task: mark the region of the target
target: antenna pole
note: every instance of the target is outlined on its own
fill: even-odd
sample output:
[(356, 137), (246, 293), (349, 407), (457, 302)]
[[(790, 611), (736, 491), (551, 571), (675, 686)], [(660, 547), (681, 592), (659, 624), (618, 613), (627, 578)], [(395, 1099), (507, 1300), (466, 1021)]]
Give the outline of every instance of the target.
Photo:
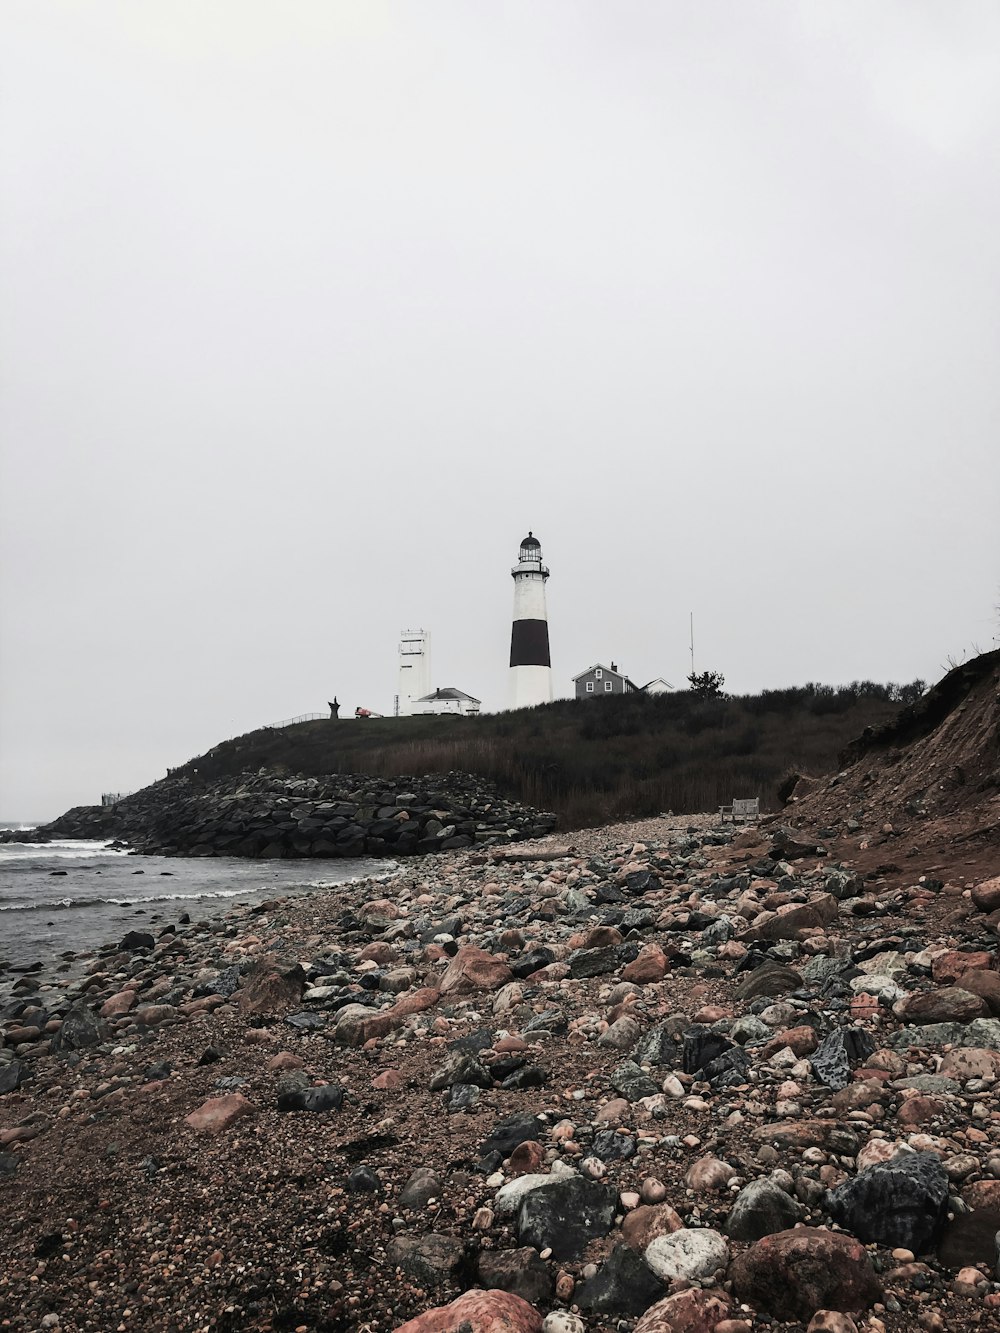
[(694, 675), (695, 671), (694, 642), (693, 619), (693, 610), (690, 614), (690, 646), (691, 668), (691, 674)]

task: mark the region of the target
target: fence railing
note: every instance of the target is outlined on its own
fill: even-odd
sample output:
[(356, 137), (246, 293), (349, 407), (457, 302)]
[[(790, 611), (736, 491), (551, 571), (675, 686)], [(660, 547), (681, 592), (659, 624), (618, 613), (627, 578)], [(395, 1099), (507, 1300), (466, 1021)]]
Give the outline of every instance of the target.
[(266, 724), (265, 729), (280, 729), (289, 726), (309, 721), (325, 719), (329, 717), (329, 714), (314, 712), (301, 715), (270, 724)]
[(126, 797), (132, 794), (131, 792), (107, 792), (101, 794), (101, 805), (104, 807), (113, 806)]

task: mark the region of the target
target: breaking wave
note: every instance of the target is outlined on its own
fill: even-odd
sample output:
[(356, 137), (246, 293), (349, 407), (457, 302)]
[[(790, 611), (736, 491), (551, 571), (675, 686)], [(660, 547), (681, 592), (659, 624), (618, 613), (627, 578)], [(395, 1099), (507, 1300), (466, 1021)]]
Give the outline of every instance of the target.
[(0, 898), (0, 911), (57, 911), (105, 905), (129, 907), (163, 902), (223, 899), (252, 896), (253, 890), (248, 888), (227, 890), (214, 890), (190, 893), (174, 893), (143, 896), (65, 898), (36, 901), (17, 901), (5, 902)]
[(60, 840), (42, 844), (22, 843), (7, 843), (0, 845), (0, 865), (5, 861), (19, 861), (46, 859), (84, 859), (96, 857), (126, 857), (129, 852), (111, 847), (108, 841), (99, 842), (79, 840)]

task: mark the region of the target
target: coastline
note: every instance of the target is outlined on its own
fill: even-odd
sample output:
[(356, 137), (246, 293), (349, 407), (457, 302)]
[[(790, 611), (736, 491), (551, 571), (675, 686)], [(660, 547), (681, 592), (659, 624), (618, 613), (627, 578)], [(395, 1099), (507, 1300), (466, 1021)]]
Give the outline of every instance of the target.
[[(11, 1238), (0, 1296), (11, 1329), (260, 1330), (391, 1330), (474, 1289), (522, 1318), (525, 1330), (576, 1306), (589, 1333), (617, 1330), (639, 1280), (611, 1280), (626, 1251), (636, 1256), (651, 1303), (680, 1294), (676, 1281), (653, 1279), (634, 1245), (638, 1222), (720, 1234), (735, 1197), (749, 1181), (788, 1171), (788, 1200), (809, 1232), (829, 1223), (825, 1188), (852, 1177), (871, 1143), (933, 1137), (977, 1156), (971, 1185), (1000, 1180), (1000, 1117), (989, 1099), (979, 1147), (961, 1130), (980, 1094), (959, 1089), (928, 1131), (902, 1117), (908, 1097), (888, 1091), (892, 1069), (864, 1082), (879, 1119), (832, 1105), (838, 1095), (803, 1065), (808, 1036), (855, 1026), (902, 1063), (932, 1073), (941, 1053), (915, 1057), (898, 1043), (903, 1026), (887, 1005), (837, 1003), (805, 977), (817, 958), (840, 967), (895, 939), (908, 916), (928, 940), (955, 934), (943, 921), (964, 895), (944, 889), (912, 896), (906, 880), (843, 875), (844, 897), (830, 893), (831, 863), (847, 864), (847, 846), (771, 863), (782, 876), (762, 874), (772, 842), (767, 830), (722, 831), (707, 817), (642, 821), (488, 851), (464, 850), (405, 861), (388, 881), (382, 876), (234, 910), (215, 921), (164, 931), (152, 946), (98, 953), (80, 981), (55, 983), (78, 1002), (61, 1029), (26, 1037), (6, 1017), (0, 1088), (16, 1063), (25, 1081), (0, 1096), (0, 1226)], [(603, 1190), (614, 1203), (605, 1228), (568, 1253), (540, 1242), (513, 1193), (539, 1178), (575, 1190)], [(913, 1327), (914, 1299), (950, 1289), (956, 1266), (931, 1260), (929, 1287), (908, 1294), (888, 1280), (891, 1247), (868, 1246), (883, 1293), (872, 1316), (892, 1331)], [(727, 1051), (753, 1050), (752, 1068), (734, 1063), (736, 1081), (687, 1067), (683, 1033), (719, 1034)], [(741, 997), (746, 957), (756, 951), (793, 972), (776, 992)], [(951, 1300), (948, 1330), (964, 1328), (991, 1292)], [(697, 1290), (743, 1318), (731, 1276)], [(727, 1240), (734, 1267), (753, 1245)], [(851, 1136), (831, 1154), (832, 1125)], [(909, 985), (920, 995), (927, 984), (918, 969)], [(37, 976), (17, 983), (26, 999)]]
[(332, 862), (247, 860), (228, 857), (198, 858), (168, 858), (135, 853), (100, 842), (63, 840), (40, 844), (6, 844), (0, 847), (0, 997), (19, 971), (39, 972), (39, 964), (72, 972), (129, 930), (142, 929), (157, 933), (168, 925), (219, 917), (231, 907), (322, 888), (335, 883), (394, 871), (398, 864), (390, 858), (338, 859)]

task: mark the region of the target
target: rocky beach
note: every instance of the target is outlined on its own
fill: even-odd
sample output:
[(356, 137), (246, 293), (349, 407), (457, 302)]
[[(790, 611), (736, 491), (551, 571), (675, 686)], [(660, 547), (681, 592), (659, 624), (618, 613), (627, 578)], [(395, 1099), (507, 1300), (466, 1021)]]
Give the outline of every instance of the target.
[(213, 920), (137, 929), (81, 960), (72, 979), (48, 968), (6, 979), (0, 1058), (0, 1328), (59, 1331), (458, 1333), (803, 1333), (948, 1333), (995, 1327), (1000, 1315), (1000, 1031), (997, 677), (991, 672), (913, 734), (872, 737), (843, 772), (796, 786), (782, 815), (736, 830), (713, 816), (671, 817), (516, 841), (504, 836), (406, 859), (395, 876), (272, 899)]

